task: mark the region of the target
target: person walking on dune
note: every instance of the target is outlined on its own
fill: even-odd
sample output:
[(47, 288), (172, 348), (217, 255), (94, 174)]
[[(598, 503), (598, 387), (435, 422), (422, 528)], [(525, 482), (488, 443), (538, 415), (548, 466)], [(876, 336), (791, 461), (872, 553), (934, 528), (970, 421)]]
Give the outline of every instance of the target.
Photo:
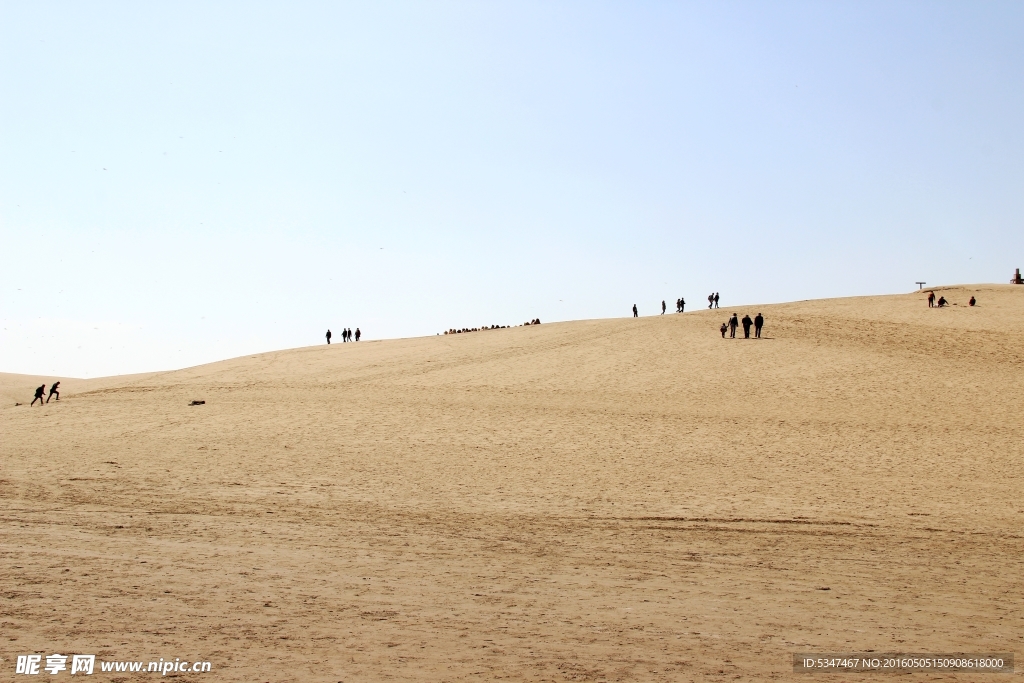
[(750, 315), (746, 314), (742, 320), (742, 324), (744, 329), (744, 338), (749, 340), (750, 334), (750, 329), (753, 324), (753, 320), (748, 316)]
[(47, 397), (46, 402), (47, 404), (52, 397), (56, 396), (55, 400), (59, 400), (59, 393), (58, 389), (60, 385), (60, 381), (56, 381), (51, 387), (49, 391), (49, 395)]
[(928, 303), (928, 307), (934, 307), (935, 297), (935, 295), (933, 291), (931, 293), (930, 291), (927, 299)]
[(355, 341), (357, 341), (358, 342), (361, 336), (361, 333), (358, 327), (355, 332)]
[(739, 324), (737, 315), (735, 312), (729, 320), (730, 338), (735, 338), (736, 330)]
[(332, 336), (330, 329), (328, 329), (326, 333), (326, 341), (328, 345), (330, 345)]
[(685, 312), (685, 307), (686, 301), (685, 303), (685, 298), (680, 298), (680, 313)]
[(663, 300), (661, 304), (662, 310), (662, 315), (664, 315), (667, 309), (665, 300)]
[(632, 308), (633, 316), (634, 318), (638, 317), (638, 310), (636, 304), (634, 304)]
[(708, 305), (709, 310), (713, 308), (714, 302), (714, 293), (708, 295), (709, 307)]
[(34, 405), (37, 399), (42, 406), (45, 401), (43, 395), (46, 389), (46, 385), (44, 384), (35, 390), (35, 396), (33, 400), (30, 405), (30, 407)]
[(726, 332), (728, 330), (728, 326), (727, 323), (723, 323), (720, 328), (721, 335), (724, 340)]
[(760, 311), (754, 319), (755, 333), (755, 338), (760, 338), (763, 325), (764, 319)]
[(715, 292), (713, 297), (714, 307), (715, 309), (719, 308), (719, 293)]

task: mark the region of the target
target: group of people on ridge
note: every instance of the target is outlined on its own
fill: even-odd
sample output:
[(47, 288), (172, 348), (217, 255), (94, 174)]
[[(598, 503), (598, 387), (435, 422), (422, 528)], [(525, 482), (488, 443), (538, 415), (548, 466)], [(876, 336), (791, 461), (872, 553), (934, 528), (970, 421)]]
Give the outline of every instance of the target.
[[(353, 333), (351, 329), (345, 328), (342, 332), (342, 339), (343, 343), (353, 341)], [(361, 336), (361, 332), (359, 328), (356, 328), (354, 335), (354, 341), (359, 341)], [(332, 335), (331, 331), (328, 329), (326, 333), (326, 338), (328, 346), (331, 343)]]
[[(936, 307), (944, 307), (950, 304), (949, 303), (944, 296), (939, 296), (937, 303), (934, 291), (929, 291), (927, 299), (929, 308)], [(977, 302), (976, 298), (972, 295), (968, 303), (969, 306), (974, 307)]]
[[(444, 332), (444, 335), (465, 333), (483, 330), (505, 329), (513, 326), (495, 325), (488, 326), (484, 326), (479, 328), (452, 328)], [(521, 326), (537, 325), (541, 324), (539, 317), (528, 322), (524, 322)]]
[(742, 324), (744, 331), (744, 338), (750, 338), (750, 329), (752, 325), (755, 329), (755, 338), (760, 338), (764, 320), (763, 315), (759, 312), (753, 320), (746, 313), (742, 320), (738, 320), (738, 316), (735, 312), (730, 319), (721, 325), (720, 330), (723, 340), (728, 330), (730, 334), (730, 338), (735, 338), (737, 327)]
[[(684, 312), (685, 304), (685, 298), (679, 298), (676, 302), (676, 312), (679, 313)], [(661, 304), (662, 314), (665, 314), (667, 310), (667, 306), (665, 301), (663, 300)]]

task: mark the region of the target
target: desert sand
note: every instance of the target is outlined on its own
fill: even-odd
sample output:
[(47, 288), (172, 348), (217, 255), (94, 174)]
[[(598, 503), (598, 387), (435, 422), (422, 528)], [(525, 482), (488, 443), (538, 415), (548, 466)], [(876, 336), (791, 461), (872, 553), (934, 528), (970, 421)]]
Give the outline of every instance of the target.
[[(648, 317), (568, 322), (446, 336), (326, 345), (256, 355), (178, 371), (99, 380), (0, 376), (2, 680), (12, 679), (16, 654), (91, 653), (110, 660), (178, 658), (212, 661), (213, 672), (183, 678), (213, 681), (530, 681), (851, 680), (851, 676), (793, 674), (791, 653), (805, 651), (1014, 652), (1024, 637), (1022, 561), (1024, 546), (1024, 287), (979, 285), (934, 289), (958, 305), (928, 310), (924, 293), (811, 301)], [(767, 318), (763, 340), (722, 340), (717, 329), (733, 310)], [(32, 388), (44, 380), (63, 379), (61, 401), (31, 408)], [(977, 680), (979, 675), (914, 675), (909, 680)], [(150, 676), (101, 675), (96, 680), (151, 680)]]

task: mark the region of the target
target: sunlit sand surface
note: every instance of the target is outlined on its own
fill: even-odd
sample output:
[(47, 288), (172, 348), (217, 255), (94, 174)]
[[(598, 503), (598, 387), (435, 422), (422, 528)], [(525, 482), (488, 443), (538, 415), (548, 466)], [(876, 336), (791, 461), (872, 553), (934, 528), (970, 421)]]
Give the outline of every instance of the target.
[[(174, 658), (212, 661), (214, 672), (188, 680), (246, 681), (505, 680), (599, 681), (793, 678), (791, 656), (796, 651), (1020, 652), (1024, 597), (1024, 287), (986, 285), (935, 289), (957, 306), (928, 310), (923, 293), (816, 301), (649, 317), (561, 323), (415, 339), (325, 345), (240, 358), (180, 371), (62, 383), (61, 401), (29, 408), (33, 387), (50, 378), (0, 375), (2, 666), (12, 674), (17, 653), (93, 653), (108, 659)], [(717, 328), (733, 312), (765, 315), (764, 340), (722, 340)]]

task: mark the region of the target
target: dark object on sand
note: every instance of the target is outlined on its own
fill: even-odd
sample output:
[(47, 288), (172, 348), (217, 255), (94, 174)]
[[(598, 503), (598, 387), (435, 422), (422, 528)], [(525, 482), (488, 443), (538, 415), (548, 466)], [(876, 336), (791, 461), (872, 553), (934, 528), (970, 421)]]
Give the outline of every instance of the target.
[(969, 306), (973, 307), (975, 306), (977, 302), (974, 296), (972, 296), (969, 301)]
[(203, 405), (205, 404), (205, 400), (192, 400), (189, 405), (192, 406)]
[(1013, 278), (1010, 282), (1012, 284), (1024, 284), (1024, 280), (1021, 275), (1019, 268), (1015, 269), (1015, 274)]

